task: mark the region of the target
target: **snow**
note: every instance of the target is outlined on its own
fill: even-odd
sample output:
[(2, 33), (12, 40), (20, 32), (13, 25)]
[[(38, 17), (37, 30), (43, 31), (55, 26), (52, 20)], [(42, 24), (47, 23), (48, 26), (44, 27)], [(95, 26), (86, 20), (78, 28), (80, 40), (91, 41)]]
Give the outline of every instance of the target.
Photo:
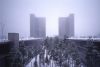
[(18, 39), (21, 41), (22, 40), (32, 40), (43, 39), (41, 38), (35, 38), (31, 37), (25, 37), (27, 38), (22, 38)]
[(3, 42), (8, 42), (9, 40), (4, 39), (0, 39), (0, 43)]
[[(71, 38), (67, 38), (69, 39), (80, 40), (89, 40), (89, 38), (78, 38), (80, 37), (76, 38), (72, 37)], [(90, 38), (90, 40), (99, 41), (100, 41), (100, 38)]]
[[(38, 67), (40, 67), (41, 64), (41, 67), (57, 67), (54, 61), (52, 60), (51, 60), (49, 65), (45, 63), (45, 65), (44, 65), (41, 63), (39, 63), (40, 58), (39, 60), (39, 55), (37, 55), (37, 61)], [(34, 65), (35, 57), (25, 66), (26, 67), (34, 67)], [(45, 52), (44, 57), (46, 57), (46, 49)]]

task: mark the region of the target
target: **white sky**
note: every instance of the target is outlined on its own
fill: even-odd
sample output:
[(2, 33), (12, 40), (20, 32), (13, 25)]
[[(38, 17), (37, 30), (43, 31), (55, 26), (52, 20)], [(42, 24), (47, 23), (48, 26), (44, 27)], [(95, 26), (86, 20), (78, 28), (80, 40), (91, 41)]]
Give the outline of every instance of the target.
[(0, 21), (4, 23), (5, 23), (5, 34), (7, 34), (9, 32), (16, 32), (20, 33), (20, 36), (29, 36), (30, 32), (29, 33), (30, 29), (30, 26), (29, 28), (30, 19), (29, 15), (32, 13), (36, 15), (36, 16), (45, 17), (46, 17), (46, 21), (47, 21), (46, 25), (47, 36), (51, 36), (58, 35), (58, 17), (65, 17), (63, 16), (67, 17), (70, 13), (74, 13), (75, 15), (75, 34), (76, 36), (91, 35), (96, 35), (100, 34), (99, 25), (100, 27), (100, 0), (0, 0), (0, 2), (2, 6), (1, 8), (2, 12), (0, 12), (2, 20)]

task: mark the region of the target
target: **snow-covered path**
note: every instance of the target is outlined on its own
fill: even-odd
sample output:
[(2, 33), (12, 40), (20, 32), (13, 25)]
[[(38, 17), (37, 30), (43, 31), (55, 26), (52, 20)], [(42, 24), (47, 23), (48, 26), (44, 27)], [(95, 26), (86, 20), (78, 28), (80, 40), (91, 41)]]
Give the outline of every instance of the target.
[[(49, 66), (46, 62), (43, 66), (43, 64), (38, 61), (40, 61), (39, 57), (39, 53), (37, 56), (37, 61), (38, 67), (58, 67), (60, 66), (56, 65), (55, 61), (51, 60), (50, 59), (50, 63)], [(30, 62), (31, 63), (29, 63), (24, 67), (35, 67), (34, 64), (35, 60), (35, 56)], [(70, 63), (69, 61), (70, 66), (68, 67), (73, 67), (74, 65), (72, 61), (74, 60), (70, 57)], [(45, 49), (44, 58), (46, 58), (47, 52)], [(68, 60), (66, 60), (65, 63), (67, 62), (68, 64)], [(79, 66), (82, 67), (83, 67), (83, 65)], [(49, 55), (48, 56), (49, 58)], [(75, 62), (74, 61), (74, 63), (75, 63)]]
[[(54, 64), (56, 63), (52, 60), (51, 60), (49, 65), (45, 63), (44, 65), (41, 63), (39, 63), (40, 58), (39, 60), (39, 55), (37, 55), (37, 61), (38, 67), (58, 67)], [(29, 62), (31, 63), (29, 63), (24, 67), (34, 67), (35, 57)], [(46, 51), (47, 53), (46, 49), (45, 52), (44, 57), (46, 57), (46, 53), (47, 55)]]

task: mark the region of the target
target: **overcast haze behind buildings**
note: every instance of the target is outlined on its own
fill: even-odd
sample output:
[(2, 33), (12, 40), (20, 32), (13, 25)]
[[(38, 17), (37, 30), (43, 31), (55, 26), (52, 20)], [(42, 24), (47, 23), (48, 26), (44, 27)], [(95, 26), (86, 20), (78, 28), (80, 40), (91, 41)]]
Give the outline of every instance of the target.
[(5, 25), (4, 28), (4, 33), (6, 36), (8, 32), (15, 32), (20, 33), (20, 37), (26, 37), (30, 36), (30, 14), (34, 14), (38, 17), (46, 17), (46, 35), (49, 36), (53, 36), (58, 35), (58, 18), (61, 17), (66, 17), (70, 14), (73, 13), (75, 16), (75, 36), (82, 36), (95, 35), (99, 35), (100, 33), (99, 26), (100, 28), (100, 0), (0, 0), (0, 22), (1, 22)]

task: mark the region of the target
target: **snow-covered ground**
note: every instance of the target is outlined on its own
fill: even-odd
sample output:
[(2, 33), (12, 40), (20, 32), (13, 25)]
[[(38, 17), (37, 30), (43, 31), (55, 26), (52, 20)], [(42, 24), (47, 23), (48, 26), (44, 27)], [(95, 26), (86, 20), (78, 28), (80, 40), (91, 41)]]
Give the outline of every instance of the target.
[[(54, 61), (52, 60), (51, 60), (49, 65), (45, 63), (44, 65), (38, 61), (41, 59), (39, 59), (39, 55), (37, 55), (37, 61), (38, 67), (57, 67)], [(26, 67), (34, 67), (35, 57), (25, 66)], [(44, 57), (46, 57), (46, 49), (45, 52)], [(48, 57), (49, 57), (49, 56), (48, 55)]]
[(8, 42), (10, 40), (4, 39), (0, 39), (0, 42)]
[[(77, 37), (79, 38), (72, 37), (67, 39), (71, 39), (80, 40), (89, 40), (89, 38), (81, 38)], [(91, 38), (91, 39), (96, 41), (100, 41), (100, 38)]]
[(22, 38), (18, 39), (21, 41), (22, 40), (32, 40), (43, 39), (41, 38), (35, 38), (31, 37), (25, 37), (27, 38)]
[[(37, 61), (38, 67), (60, 67), (54, 63), (56, 62), (52, 60), (51, 60), (49, 65), (45, 63), (44, 65), (38, 61), (41, 59), (39, 59), (39, 55), (37, 55)], [(25, 66), (26, 67), (34, 67), (35, 57)], [(70, 61), (69, 62), (70, 66), (68, 67), (73, 67), (75, 62), (76, 61), (72, 61), (74, 60), (70, 57)], [(47, 53), (46, 49), (45, 52), (44, 57), (46, 57), (46, 53), (47, 55), (46, 51)], [(67, 60), (66, 60), (65, 63), (69, 61)], [(82, 67), (83, 67), (83, 65), (79, 66)], [(49, 58), (49, 55), (48, 56)]]

